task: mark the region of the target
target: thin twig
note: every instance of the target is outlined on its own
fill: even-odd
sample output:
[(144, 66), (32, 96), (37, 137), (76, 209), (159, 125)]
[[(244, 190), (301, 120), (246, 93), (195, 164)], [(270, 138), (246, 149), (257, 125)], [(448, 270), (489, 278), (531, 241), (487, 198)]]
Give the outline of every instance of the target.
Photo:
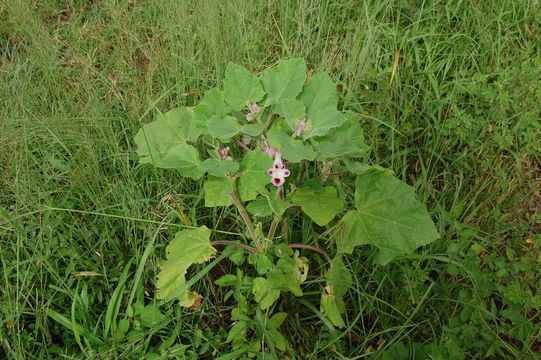
[(244, 244), (237, 243), (237, 242), (222, 240), (224, 241), (217, 241), (211, 242), (210, 246), (219, 245), (228, 245), (235, 246), (241, 248), (242, 248), (251, 252), (257, 252), (259, 251), (255, 248)]
[(323, 255), (329, 262), (331, 261), (331, 257), (323, 250), (317, 247), (309, 245), (301, 244), (288, 244), (287, 246), (291, 248), (302, 248), (311, 250), (319, 253)]
[(240, 147), (246, 151), (253, 151), (243, 143), (237, 139), (236, 138), (232, 138)]

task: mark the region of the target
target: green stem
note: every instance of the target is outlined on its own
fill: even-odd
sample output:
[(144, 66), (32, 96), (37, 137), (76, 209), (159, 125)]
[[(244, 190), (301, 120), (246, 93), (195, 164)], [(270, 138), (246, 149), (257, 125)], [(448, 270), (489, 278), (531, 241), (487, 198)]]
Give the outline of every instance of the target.
[(230, 180), (231, 187), (233, 191), (229, 194), (238, 210), (245, 223), (247, 227), (251, 237), (259, 251), (263, 251), (263, 247), (258, 238), (256, 234), (254, 225), (249, 215), (242, 204), (237, 194), (236, 187), (234, 180), (228, 175), (229, 182)]
[(272, 220), (271, 226), (269, 230), (267, 238), (271, 241), (273, 240), (276, 230), (277, 227), (279, 222), (279, 218), (278, 217), (274, 217), (273, 222)]

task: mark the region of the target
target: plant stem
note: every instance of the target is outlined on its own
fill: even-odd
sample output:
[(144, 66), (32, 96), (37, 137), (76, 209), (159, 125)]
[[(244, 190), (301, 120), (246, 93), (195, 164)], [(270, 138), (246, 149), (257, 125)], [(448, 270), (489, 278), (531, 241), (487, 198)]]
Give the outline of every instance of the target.
[(256, 246), (259, 251), (263, 251), (263, 247), (256, 235), (254, 225), (249, 215), (242, 204), (237, 195), (236, 186), (234, 180), (228, 175), (229, 182), (230, 180), (231, 187), (233, 191), (229, 194), (238, 210), (245, 223), (252, 238)]
[(274, 237), (276, 229), (278, 225), (279, 221), (278, 217), (274, 217), (273, 222), (272, 220), (271, 226), (268, 233), (267, 237), (272, 243), (272, 240)]
[(248, 152), (252, 150), (240, 141), (238, 139), (234, 138), (232, 138), (237, 144), (238, 145), (243, 149)]
[(219, 245), (228, 245), (235, 246), (241, 248), (242, 248), (251, 252), (258, 252), (258, 249), (252, 247), (247, 245), (231, 241), (227, 241), (223, 240), (224, 241), (217, 241), (211, 242), (210, 246)]
[(288, 244), (287, 246), (291, 248), (302, 248), (311, 250), (319, 253), (323, 255), (329, 262), (331, 261), (331, 257), (323, 250), (317, 247), (309, 245), (301, 244)]

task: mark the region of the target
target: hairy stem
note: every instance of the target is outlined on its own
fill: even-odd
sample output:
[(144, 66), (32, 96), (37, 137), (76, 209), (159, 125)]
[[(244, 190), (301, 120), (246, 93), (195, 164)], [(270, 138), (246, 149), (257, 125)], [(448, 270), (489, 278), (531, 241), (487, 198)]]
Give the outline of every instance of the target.
[(274, 237), (276, 231), (277, 225), (278, 227), (279, 219), (276, 217), (274, 217), (273, 222), (272, 220), (271, 226), (268, 233), (267, 237), (271, 242)]
[(242, 204), (237, 194), (236, 187), (234, 180), (230, 177), (228, 177), (233, 191), (229, 194), (243, 219), (254, 242), (259, 251), (263, 251), (263, 247), (258, 238), (255, 232), (255, 228), (253, 223), (249, 215)]
[(288, 247), (293, 248), (299, 248), (308, 249), (319, 253), (323, 255), (329, 262), (331, 261), (331, 257), (323, 250), (317, 247), (309, 245), (301, 244), (288, 244)]
[(227, 241), (223, 240), (224, 241), (217, 241), (211, 242), (210, 246), (219, 245), (228, 245), (235, 246), (241, 248), (242, 248), (251, 252), (258, 252), (258, 249), (255, 248), (247, 245), (231, 241)]

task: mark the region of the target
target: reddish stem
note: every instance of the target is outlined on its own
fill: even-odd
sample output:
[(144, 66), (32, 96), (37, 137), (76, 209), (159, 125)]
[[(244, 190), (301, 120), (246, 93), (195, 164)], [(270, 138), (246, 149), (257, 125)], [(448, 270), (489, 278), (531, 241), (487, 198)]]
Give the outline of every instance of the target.
[(323, 250), (317, 247), (309, 245), (301, 244), (288, 244), (288, 247), (293, 248), (302, 248), (311, 250), (319, 253), (323, 255), (329, 262), (331, 261), (331, 257)]
[(232, 138), (238, 145), (246, 151), (250, 151), (252, 150), (243, 143), (237, 139), (236, 138)]
[(242, 248), (251, 252), (258, 252), (258, 250), (257, 249), (244, 244), (241, 244), (236, 242), (223, 240), (224, 241), (215, 241), (210, 244), (211, 246), (216, 245), (228, 245), (235, 246), (241, 248)]

